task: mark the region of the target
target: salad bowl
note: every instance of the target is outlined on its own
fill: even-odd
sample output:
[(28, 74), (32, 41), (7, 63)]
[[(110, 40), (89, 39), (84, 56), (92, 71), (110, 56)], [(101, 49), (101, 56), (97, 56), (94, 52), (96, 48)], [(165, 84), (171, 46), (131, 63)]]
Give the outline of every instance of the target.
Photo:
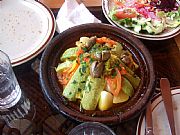
[[(134, 1), (138, 1), (136, 0), (132, 0), (128, 7), (128, 4), (125, 4), (122, 9), (118, 7), (120, 6), (120, 5), (118, 0), (102, 0), (102, 9), (105, 16), (109, 23), (113, 25), (121, 28), (131, 33), (135, 36), (142, 39), (151, 40), (163, 40), (171, 38), (179, 34), (180, 32), (179, 20), (180, 18), (179, 14), (179, 10), (175, 9), (177, 10), (172, 9), (172, 12), (164, 12), (163, 10), (159, 10), (159, 9), (152, 11), (148, 9), (156, 9), (155, 6), (149, 5), (151, 4), (142, 2), (147, 0), (143, 0), (138, 4)], [(122, 16), (121, 12), (128, 12), (128, 15), (123, 14)], [(177, 2), (176, 4), (176, 8), (179, 8), (179, 4)], [(122, 0), (127, 3), (128, 3), (129, 0)], [(133, 16), (134, 11), (137, 15)], [(134, 2), (136, 3), (132, 5), (130, 5)]]
[[(126, 121), (137, 116), (145, 107), (148, 101), (151, 97), (154, 91), (155, 78), (152, 58), (149, 52), (140, 40), (135, 37), (131, 34), (117, 27), (110, 25), (106, 24), (94, 23), (85, 24), (76, 26), (69, 29), (56, 36), (49, 44), (43, 53), (40, 64), (40, 82), (42, 90), (46, 99), (51, 106), (57, 111), (61, 113), (70, 118), (79, 122), (100, 122), (106, 124), (115, 124)], [(119, 42), (123, 42), (124, 48), (130, 51), (139, 67), (138, 73), (141, 79), (138, 87), (135, 91), (132, 97), (126, 102), (122, 104), (118, 104), (114, 107), (107, 110), (98, 110), (98, 109), (91, 111), (82, 110), (79, 104), (75, 102), (68, 101), (63, 95), (63, 86), (59, 82), (57, 77), (56, 68), (58, 65), (61, 57), (65, 50), (75, 46), (76, 41), (85, 36), (88, 37), (94, 36), (101, 37), (108, 37), (114, 40)]]

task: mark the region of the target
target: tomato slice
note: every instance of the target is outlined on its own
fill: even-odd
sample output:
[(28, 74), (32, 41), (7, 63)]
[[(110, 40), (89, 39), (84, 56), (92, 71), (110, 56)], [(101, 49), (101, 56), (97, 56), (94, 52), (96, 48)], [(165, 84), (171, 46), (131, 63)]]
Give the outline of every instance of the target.
[(117, 11), (115, 14), (115, 16), (119, 19), (132, 18), (137, 17), (137, 14), (133, 12)]

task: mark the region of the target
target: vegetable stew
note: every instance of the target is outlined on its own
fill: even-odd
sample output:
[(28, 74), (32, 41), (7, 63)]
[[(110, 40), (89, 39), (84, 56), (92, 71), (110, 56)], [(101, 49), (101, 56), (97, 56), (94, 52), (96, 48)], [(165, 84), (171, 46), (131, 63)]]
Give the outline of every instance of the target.
[(140, 77), (136, 73), (139, 67), (139, 65), (134, 61), (133, 56), (129, 51), (123, 48), (123, 43), (118, 42), (111, 39), (107, 37), (99, 37), (94, 36), (90, 37), (82, 37), (75, 43), (76, 47), (69, 48), (64, 52), (60, 58), (59, 65), (55, 68), (57, 75), (58, 81), (63, 87), (63, 96), (71, 102), (76, 102), (80, 103), (80, 108), (86, 110), (94, 110), (98, 109), (102, 111), (110, 109), (114, 104), (122, 103), (127, 101), (133, 96), (134, 92), (138, 87), (141, 81)]

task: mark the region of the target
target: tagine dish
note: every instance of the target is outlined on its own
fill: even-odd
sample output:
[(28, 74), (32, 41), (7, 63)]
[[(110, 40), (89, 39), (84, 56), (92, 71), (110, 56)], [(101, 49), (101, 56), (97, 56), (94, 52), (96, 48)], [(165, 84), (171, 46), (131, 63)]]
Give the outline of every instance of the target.
[(135, 73), (139, 66), (135, 62), (131, 53), (127, 50), (123, 49), (123, 43), (117, 42), (107, 37), (99, 37), (94, 36), (90, 37), (81, 37), (79, 41), (76, 42), (76, 47), (69, 48), (63, 53), (60, 59), (61, 63), (57, 66), (56, 70), (58, 79), (60, 84), (64, 86), (63, 95), (65, 97), (70, 101), (76, 101), (80, 100), (79, 104), (81, 109), (90, 110), (94, 110), (97, 108), (102, 111), (106, 110), (110, 108), (115, 104), (124, 102), (128, 100), (133, 95), (134, 91), (138, 86), (141, 80)]
[(115, 124), (129, 119), (138, 115), (142, 111), (153, 92), (154, 82), (155, 80), (153, 64), (151, 56), (143, 43), (131, 34), (117, 27), (108, 24), (98, 23), (89, 23), (71, 28), (56, 36), (43, 53), (40, 65), (40, 82), (44, 95), (51, 106), (68, 117), (80, 122), (85, 121), (95, 121), (110, 124)]

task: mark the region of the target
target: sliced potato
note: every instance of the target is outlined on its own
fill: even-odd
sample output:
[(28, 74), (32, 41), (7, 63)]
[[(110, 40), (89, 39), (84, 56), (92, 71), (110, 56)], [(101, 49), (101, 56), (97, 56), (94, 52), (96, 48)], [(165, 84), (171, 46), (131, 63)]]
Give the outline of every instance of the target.
[(114, 96), (113, 99), (113, 103), (121, 103), (127, 101), (129, 98), (129, 96), (124, 93), (123, 90), (121, 90), (118, 95), (119, 96)]
[(110, 93), (106, 91), (102, 91), (100, 97), (98, 107), (101, 111), (107, 110), (112, 107), (113, 101), (113, 95)]

